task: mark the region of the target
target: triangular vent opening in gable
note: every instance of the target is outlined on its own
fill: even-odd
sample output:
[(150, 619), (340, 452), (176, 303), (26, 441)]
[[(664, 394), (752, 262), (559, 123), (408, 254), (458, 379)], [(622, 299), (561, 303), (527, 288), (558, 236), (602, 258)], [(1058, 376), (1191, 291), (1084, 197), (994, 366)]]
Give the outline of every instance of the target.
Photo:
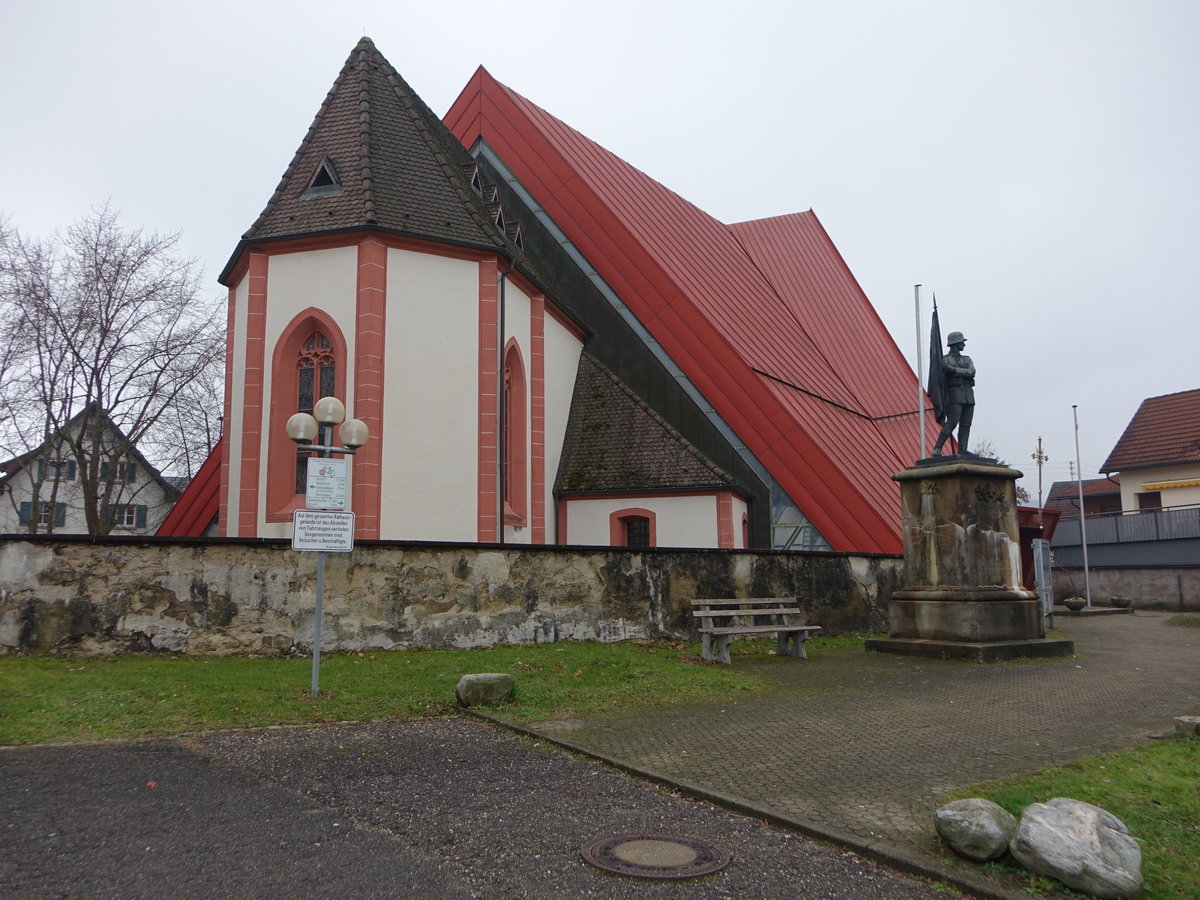
[(342, 192), (342, 188), (337, 179), (335, 171), (330, 160), (324, 159), (318, 166), (305, 190), (301, 195), (302, 198), (325, 196)]

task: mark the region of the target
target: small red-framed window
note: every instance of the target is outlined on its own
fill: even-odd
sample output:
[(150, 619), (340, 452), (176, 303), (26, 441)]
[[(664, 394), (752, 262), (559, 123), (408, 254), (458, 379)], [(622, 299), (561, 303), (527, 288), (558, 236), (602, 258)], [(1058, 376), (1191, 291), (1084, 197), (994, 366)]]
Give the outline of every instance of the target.
[(626, 508), (610, 513), (610, 543), (614, 546), (621, 546), (636, 549), (657, 547), (656, 514), (651, 510), (643, 508)]

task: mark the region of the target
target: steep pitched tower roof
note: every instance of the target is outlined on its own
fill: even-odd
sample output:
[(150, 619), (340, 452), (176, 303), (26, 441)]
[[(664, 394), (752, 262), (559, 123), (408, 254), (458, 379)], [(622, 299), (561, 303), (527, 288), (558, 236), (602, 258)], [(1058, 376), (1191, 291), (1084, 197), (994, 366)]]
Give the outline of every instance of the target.
[(465, 169), (472, 159), (367, 37), (363, 37), (352, 51), (261, 215), (244, 235), (238, 252), (246, 243), (370, 227), (447, 242), (490, 248), (506, 246), (482, 198), (472, 189)]
[[(898, 552), (902, 550), (899, 493), (890, 476), (917, 457), (914, 401), (918, 381), (833, 244), (812, 212), (731, 226), (723, 224), (479, 69), (444, 119), (465, 147), (484, 144), (508, 169), (733, 430), (835, 550)], [(931, 439), (938, 429), (930, 416), (926, 426)]]

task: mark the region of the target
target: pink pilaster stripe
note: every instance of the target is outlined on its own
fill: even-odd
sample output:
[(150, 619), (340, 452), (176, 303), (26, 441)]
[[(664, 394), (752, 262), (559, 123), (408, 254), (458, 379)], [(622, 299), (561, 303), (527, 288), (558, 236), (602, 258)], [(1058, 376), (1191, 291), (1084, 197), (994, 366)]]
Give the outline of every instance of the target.
[(352, 501), (356, 519), (356, 537), (363, 539), (378, 539), (380, 535), (381, 487), (382, 482), (384, 375), (383, 368), (387, 281), (387, 247), (375, 240), (366, 238), (358, 247), (355, 349), (355, 396), (353, 414), (367, 424), (371, 437), (354, 458), (353, 494)]
[(546, 468), (545, 421), (545, 296), (537, 295), (531, 299), (530, 343), (530, 443), (531, 495), (530, 511), (531, 539), (532, 544), (546, 544)]
[(499, 335), (498, 330), (498, 262), (494, 258), (481, 261), (479, 265), (479, 358), (477, 513), (477, 539), (482, 542), (496, 542), (499, 538), (497, 509), (498, 495), (498, 401), (497, 392)]
[(722, 491), (717, 494), (718, 548), (731, 549), (735, 547), (733, 515), (733, 494), (728, 491)]
[(242, 447), (238, 504), (238, 535), (244, 537), (256, 537), (259, 512), (259, 466), (262, 447), (266, 307), (267, 298), (269, 259), (265, 254), (250, 252), (248, 264), (248, 285), (243, 402)]

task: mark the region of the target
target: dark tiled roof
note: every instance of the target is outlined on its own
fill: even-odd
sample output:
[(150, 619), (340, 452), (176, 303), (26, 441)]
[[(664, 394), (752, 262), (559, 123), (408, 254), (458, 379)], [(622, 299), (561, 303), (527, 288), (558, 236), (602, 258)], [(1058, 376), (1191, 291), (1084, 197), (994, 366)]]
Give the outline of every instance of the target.
[[(375, 226), (420, 236), (479, 246), (500, 247), (505, 243), (492, 221), (483, 199), (475, 194), (464, 171), (471, 166), (470, 156), (367, 38), (363, 37), (349, 57), (262, 214), (242, 238), (247, 241), (367, 226)], [(326, 187), (304, 196), (314, 175), (324, 162), (332, 170), (341, 190)]]
[(584, 353), (580, 361), (562, 456), (555, 484), (556, 494), (616, 491), (650, 491), (729, 488), (735, 481), (701, 454), (591, 355)]
[(1129, 469), (1200, 462), (1200, 388), (1146, 399), (1142, 403), (1101, 469), (1102, 472), (1117, 472)]
[[(1045, 501), (1046, 507), (1050, 508), (1077, 509), (1079, 488), (1076, 481), (1057, 481), (1052, 484)], [(1082, 484), (1083, 492), (1085, 498), (1113, 495), (1120, 495), (1119, 477), (1112, 480), (1105, 478), (1085, 479)]]

